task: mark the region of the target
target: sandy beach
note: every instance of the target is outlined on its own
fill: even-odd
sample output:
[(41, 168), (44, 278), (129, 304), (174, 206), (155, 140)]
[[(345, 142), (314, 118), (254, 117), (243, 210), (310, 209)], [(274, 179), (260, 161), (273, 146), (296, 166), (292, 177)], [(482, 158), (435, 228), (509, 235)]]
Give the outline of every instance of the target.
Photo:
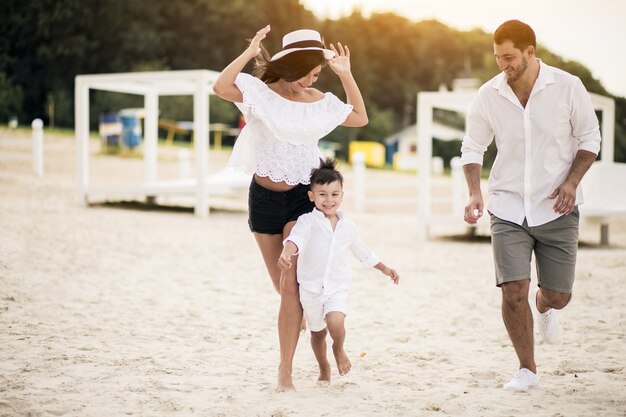
[[(379, 271), (364, 269), (354, 261), (354, 281), (347, 320), (346, 348), (354, 366), (348, 376), (340, 377), (334, 367), (331, 387), (316, 386), (317, 369), (306, 332), (301, 335), (294, 363), (295, 392), (278, 393), (274, 390), (279, 353), (276, 325), (279, 298), (273, 289), (243, 211), (215, 210), (204, 220), (185, 210), (159, 210), (108, 205), (81, 206), (76, 197), (74, 137), (45, 134), (45, 176), (37, 179), (32, 170), (32, 142), (28, 131), (11, 131), (0, 128), (0, 416), (213, 416), (217, 417), (402, 416), (595, 416), (626, 416), (626, 219), (612, 221), (609, 247), (598, 246), (598, 226), (583, 223), (573, 301), (561, 314), (562, 338), (560, 345), (544, 345), (536, 329), (536, 354), (541, 380), (540, 386), (525, 393), (509, 393), (501, 388), (517, 369), (517, 361), (500, 316), (500, 290), (495, 287), (491, 248), (487, 239), (462, 239), (439, 236), (423, 243), (417, 240), (415, 209), (378, 208), (351, 214), (368, 246), (401, 274), (400, 286), (394, 286)], [(94, 170), (120, 181), (141, 174), (141, 160), (99, 155), (97, 141), (93, 141)], [(176, 173), (175, 150), (160, 150), (160, 172)], [(368, 171), (368, 177), (412, 182), (409, 174)], [(210, 153), (212, 170), (224, 165), (227, 154)]]

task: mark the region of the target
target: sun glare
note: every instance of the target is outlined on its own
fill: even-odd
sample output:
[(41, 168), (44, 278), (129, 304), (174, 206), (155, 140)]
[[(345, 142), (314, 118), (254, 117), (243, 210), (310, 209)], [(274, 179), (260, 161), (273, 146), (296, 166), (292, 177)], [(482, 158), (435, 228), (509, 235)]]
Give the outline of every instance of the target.
[[(575, 60), (589, 67), (595, 77), (599, 77), (610, 91), (619, 95), (626, 95), (626, 79), (623, 75), (623, 69), (626, 64), (626, 54), (615, 54), (610, 52), (621, 48), (620, 41), (626, 37), (626, 27), (623, 23), (625, 15), (622, 0), (606, 0), (601, 8), (595, 8), (589, 5), (588, 0), (527, 0), (524, 8), (520, 9), (516, 3), (504, 3), (498, 0), (476, 0), (470, 3), (462, 0), (301, 0), (301, 4), (321, 18), (337, 19), (348, 15), (356, 8), (366, 17), (377, 12), (391, 11), (412, 20), (436, 19), (442, 23), (460, 30), (468, 30), (479, 28), (490, 33), (501, 23), (506, 20), (516, 18), (531, 24), (537, 33), (540, 44), (550, 49), (567, 60)], [(608, 43), (604, 49), (596, 47), (600, 39)], [(580, 27), (585, 27), (585, 31), (575, 29)]]
[(368, 11), (366, 6), (358, 6), (364, 1), (352, 0), (301, 0), (302, 4), (308, 9), (314, 13), (319, 17), (324, 18), (336, 19), (350, 14), (355, 7), (360, 7), (364, 12)]

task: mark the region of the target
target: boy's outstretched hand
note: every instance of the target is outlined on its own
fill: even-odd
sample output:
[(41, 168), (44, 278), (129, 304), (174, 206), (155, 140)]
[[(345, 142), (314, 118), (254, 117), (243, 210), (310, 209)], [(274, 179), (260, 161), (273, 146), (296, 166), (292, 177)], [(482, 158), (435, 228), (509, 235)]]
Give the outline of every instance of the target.
[(389, 276), (394, 284), (398, 285), (400, 277), (396, 270), (383, 265), (380, 269), (381, 272), (386, 275)]

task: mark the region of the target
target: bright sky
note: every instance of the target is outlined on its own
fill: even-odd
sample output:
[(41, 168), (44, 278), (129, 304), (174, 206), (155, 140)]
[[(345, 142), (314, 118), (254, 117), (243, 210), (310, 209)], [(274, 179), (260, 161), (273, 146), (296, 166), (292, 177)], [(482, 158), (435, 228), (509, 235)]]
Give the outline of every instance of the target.
[(335, 18), (349, 14), (355, 6), (360, 7), (364, 15), (368, 16), (372, 12), (390, 11), (413, 20), (436, 19), (449, 26), (461, 30), (467, 30), (478, 27), (489, 33), (493, 33), (500, 23), (510, 19), (519, 19), (529, 24), (535, 31), (539, 43), (565, 59), (578, 61), (591, 70), (592, 74), (601, 81), (607, 90), (613, 94), (626, 97), (626, 0), (519, 0), (509, 2), (502, 0), (301, 0), (302, 4), (321, 18)]

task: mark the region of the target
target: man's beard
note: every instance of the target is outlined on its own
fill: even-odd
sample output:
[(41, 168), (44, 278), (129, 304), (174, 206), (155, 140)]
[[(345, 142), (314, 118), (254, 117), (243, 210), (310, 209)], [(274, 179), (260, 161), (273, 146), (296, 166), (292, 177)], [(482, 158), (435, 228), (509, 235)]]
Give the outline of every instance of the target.
[(527, 69), (528, 65), (528, 60), (524, 57), (522, 57), (522, 61), (520, 65), (513, 69), (515, 70), (509, 75), (507, 72), (507, 80), (509, 83), (518, 81), (524, 74)]

